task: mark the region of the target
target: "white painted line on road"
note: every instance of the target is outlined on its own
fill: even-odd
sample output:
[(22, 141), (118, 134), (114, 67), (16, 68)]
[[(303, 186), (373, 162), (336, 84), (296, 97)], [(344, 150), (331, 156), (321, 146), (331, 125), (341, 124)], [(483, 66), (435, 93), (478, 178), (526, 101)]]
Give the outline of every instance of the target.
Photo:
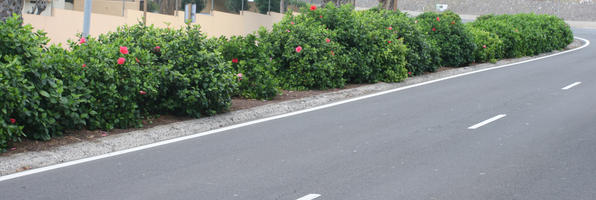
[(167, 140), (123, 150), (113, 152), (105, 154), (81, 159), (29, 170), (7, 175), (0, 177), (0, 182), (20, 177), (47, 171), (70, 166), (110, 157), (151, 148), (177, 142), (191, 139), (226, 131), (251, 125), (283, 118), (301, 114), (318, 110), (369, 98), (396, 92), (412, 88), (426, 85), (446, 80), (492, 70), (503, 68), (534, 61), (572, 52), (582, 49), (590, 45), (590, 41), (582, 38), (574, 37), (585, 42), (585, 44), (578, 48), (549, 55), (509, 64), (487, 68), (437, 79), (402, 87), (367, 95), (341, 101), (320, 106), (297, 111), (279, 115), (256, 120), (212, 130), (182, 137)]
[(472, 126), (468, 127), (468, 129), (476, 129), (483, 126), (500, 119), (506, 116), (506, 114), (501, 114), (499, 115), (498, 115), (486, 120)]
[(562, 88), (562, 90), (567, 90), (571, 88), (580, 84), (582, 83), (580, 82), (576, 82), (574, 83)]
[(305, 196), (298, 199), (296, 200), (312, 200), (321, 196), (320, 194), (309, 194)]

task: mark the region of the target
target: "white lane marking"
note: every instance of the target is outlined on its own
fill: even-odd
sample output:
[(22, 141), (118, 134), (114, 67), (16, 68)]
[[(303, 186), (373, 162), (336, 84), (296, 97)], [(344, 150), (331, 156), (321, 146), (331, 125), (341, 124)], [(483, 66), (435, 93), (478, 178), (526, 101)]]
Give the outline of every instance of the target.
[(320, 194), (309, 194), (307, 195), (302, 197), (296, 200), (312, 200), (321, 196)]
[(560, 89), (564, 90), (567, 90), (571, 88), (580, 84), (582, 83), (580, 82), (576, 82), (574, 83), (569, 85)]
[(506, 116), (506, 114), (502, 114), (498, 115), (486, 120), (472, 126), (468, 127), (468, 129), (476, 129), (480, 127), (488, 124), (502, 118)]
[(572, 52), (582, 49), (590, 45), (590, 41), (582, 38), (574, 37), (585, 42), (585, 44), (578, 48), (560, 52), (545, 56), (509, 64), (498, 66), (488, 68), (464, 73), (433, 80), (393, 89), (358, 97), (324, 105), (279, 115), (256, 120), (221, 128), (186, 136), (180, 137), (140, 146), (124, 150), (117, 151), (109, 153), (67, 162), (29, 170), (3, 176), (0, 177), (0, 182), (7, 180), (29, 175), (56, 169), (79, 164), (92, 161), (115, 156), (151, 148), (177, 142), (191, 139), (213, 134), (251, 125), (278, 119), (292, 116), (318, 110), (343, 104), (395, 92), (438, 82), (487, 71), (503, 68), (534, 61)]

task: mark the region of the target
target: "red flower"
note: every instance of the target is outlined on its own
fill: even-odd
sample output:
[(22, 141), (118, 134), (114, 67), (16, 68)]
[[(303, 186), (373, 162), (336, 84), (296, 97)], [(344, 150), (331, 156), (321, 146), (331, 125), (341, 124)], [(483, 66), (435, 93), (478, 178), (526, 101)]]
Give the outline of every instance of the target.
[(388, 41), (389, 44), (393, 42), (392, 41)]
[(86, 66), (86, 64), (82, 64), (82, 68), (85, 68)]
[(156, 46), (155, 48), (154, 46), (154, 51), (156, 52), (160, 52), (160, 46)]
[(392, 27), (390, 26), (386, 29), (391, 30), (392, 30)]
[(126, 59), (122, 57), (120, 57), (117, 61), (117, 63), (121, 65), (125, 63)]
[(435, 19), (438, 21), (440, 21), (440, 18), (438, 17)]
[(295, 24), (292, 20), (291, 24), (294, 25)]
[(83, 37), (81, 37), (79, 43), (80, 44), (82, 44), (86, 43), (86, 39)]
[(333, 57), (335, 54), (333, 50), (331, 50), (330, 53)]
[(436, 27), (435, 29), (433, 26), (432, 31), (436, 31)]
[(452, 21), (451, 24), (455, 24), (455, 21)]
[(140, 63), (140, 60), (139, 59), (135, 57), (135, 61), (138, 63)]
[(233, 58), (232, 61), (234, 63), (238, 63), (238, 59), (237, 58)]
[(15, 124), (16, 123), (16, 119), (12, 118), (8, 119), (10, 120), (11, 124)]
[(145, 91), (141, 90), (139, 92), (140, 95), (146, 95), (147, 93)]
[(328, 38), (326, 38), (326, 43), (330, 43), (330, 39)]
[(323, 17), (321, 14), (320, 16), (321, 20)]
[(408, 72), (408, 75), (412, 75), (412, 72)]
[(487, 46), (485, 45), (483, 45), (483, 48), (487, 48)]
[(288, 30), (286, 30), (287, 33), (288, 31), (288, 33), (292, 31)]
[(302, 49), (302, 47), (301, 46), (297, 46), (299, 47), (295, 47), (297, 48), (295, 49), (297, 53), (300, 53)]
[(310, 8), (311, 11), (313, 11), (317, 9), (318, 8), (314, 5), (313, 4)]
[(120, 53), (124, 54), (128, 54), (129, 52), (128, 53), (128, 48), (125, 46), (121, 46), (120, 49)]

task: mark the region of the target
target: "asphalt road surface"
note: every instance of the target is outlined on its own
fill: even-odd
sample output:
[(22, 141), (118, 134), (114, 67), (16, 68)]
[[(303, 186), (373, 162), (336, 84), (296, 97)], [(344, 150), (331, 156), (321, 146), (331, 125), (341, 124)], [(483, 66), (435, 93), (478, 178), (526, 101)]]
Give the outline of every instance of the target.
[[(0, 200), (37, 199), (107, 199), (112, 200), (129, 199), (274, 200), (371, 200), (416, 199), (481, 200), (527, 199), (544, 200), (596, 200), (596, 44), (581, 50), (532, 62), (460, 77), (301, 114), (269, 121), (170, 144), (12, 179), (0, 182)], [(576, 30), (577, 36), (596, 41), (596, 30)]]

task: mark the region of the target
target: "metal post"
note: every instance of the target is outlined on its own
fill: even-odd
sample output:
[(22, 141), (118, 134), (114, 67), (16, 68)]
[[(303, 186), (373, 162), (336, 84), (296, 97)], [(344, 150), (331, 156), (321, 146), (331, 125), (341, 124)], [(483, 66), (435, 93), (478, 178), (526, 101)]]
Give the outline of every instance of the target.
[(271, 7), (271, 0), (269, 0), (268, 3), (268, 10), (267, 14), (270, 15)]
[(210, 14), (213, 15), (214, 7), (214, 0), (212, 0), (211, 3), (211, 7)]
[(84, 20), (82, 37), (87, 38), (88, 34), (89, 36), (90, 22), (90, 17), (91, 13), (92, 1), (90, 0), (85, 0), (84, 7)]
[(127, 0), (122, 0), (122, 16), (124, 16), (125, 10), (125, 1)]
[(143, 7), (144, 5), (143, 12), (143, 24), (146, 25), (147, 12), (147, 8), (148, 0), (144, 0), (144, 4)]
[(243, 16), (244, 4), (244, 0), (240, 0), (241, 2), (241, 10), (240, 11)]
[(178, 12), (179, 0), (176, 0), (175, 5), (175, 11), (174, 16), (178, 16)]
[(280, 13), (282, 14), (286, 13), (283, 11), (285, 11), (284, 8), (284, 4), (285, 4), (284, 0), (280, 0)]

